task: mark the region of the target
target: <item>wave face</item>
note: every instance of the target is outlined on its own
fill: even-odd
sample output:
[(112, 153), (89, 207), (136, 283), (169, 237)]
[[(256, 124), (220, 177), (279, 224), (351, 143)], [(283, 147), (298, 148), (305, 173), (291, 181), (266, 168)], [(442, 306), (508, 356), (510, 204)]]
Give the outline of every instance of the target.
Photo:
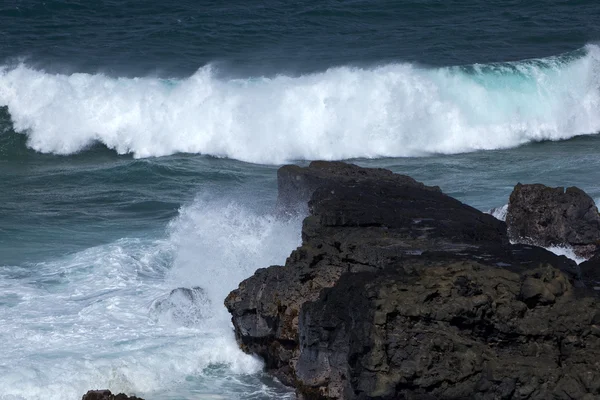
[(338, 67), (319, 73), (295, 77), (283, 76), (237, 79), (219, 78), (211, 66), (203, 67), (188, 79), (174, 80), (154, 78), (113, 78), (100, 74), (51, 74), (22, 65), (0, 70), (0, 106), (7, 106), (16, 131), (27, 134), (29, 147), (44, 153), (69, 154), (81, 151), (98, 141), (121, 154), (131, 153), (136, 157), (162, 156), (177, 153), (197, 153), (268, 164), (300, 159), (336, 159), (417, 156), (435, 153), (453, 153), (514, 147), (533, 141), (559, 140), (600, 131), (600, 47), (588, 44), (584, 49), (562, 56), (508, 63), (434, 69), (408, 64), (393, 64), (372, 68)]

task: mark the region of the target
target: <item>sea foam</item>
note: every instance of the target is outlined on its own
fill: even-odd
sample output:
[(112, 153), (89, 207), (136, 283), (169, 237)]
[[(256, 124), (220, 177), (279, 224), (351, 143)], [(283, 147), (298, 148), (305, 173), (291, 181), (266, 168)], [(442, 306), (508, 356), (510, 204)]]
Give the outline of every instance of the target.
[(0, 106), (7, 106), (16, 130), (27, 134), (29, 147), (41, 152), (63, 154), (78, 152), (97, 141), (122, 154), (131, 153), (136, 157), (162, 156), (179, 152), (204, 154), (259, 163), (277, 163), (300, 159), (335, 159), (414, 156), (436, 153), (452, 153), (513, 147), (534, 141), (567, 139), (577, 135), (597, 133), (600, 129), (600, 47), (590, 45), (572, 54), (536, 60), (460, 67), (428, 68), (410, 64), (390, 64), (371, 68), (339, 67), (308, 75), (227, 79), (219, 76), (209, 64), (186, 79), (134, 78), (115, 78), (100, 74), (52, 74), (23, 65), (0, 71)]
[[(283, 262), (292, 249), (300, 243), (300, 219), (282, 220), (268, 214), (258, 213), (238, 202), (198, 198), (194, 203), (182, 208), (179, 216), (172, 221), (163, 239), (125, 238), (53, 260), (26, 266), (0, 266), (0, 358), (0, 399), (59, 400), (80, 398), (88, 389), (107, 388), (115, 392), (137, 393), (155, 399), (170, 399), (192, 390), (200, 400), (218, 393), (232, 399), (273, 398), (293, 398), (293, 393), (261, 381), (262, 362), (238, 349), (223, 301), (228, 292), (260, 267)], [(189, 322), (176, 318), (155, 318), (154, 305), (176, 288), (202, 286), (209, 301), (210, 310), (197, 315), (189, 313)]]

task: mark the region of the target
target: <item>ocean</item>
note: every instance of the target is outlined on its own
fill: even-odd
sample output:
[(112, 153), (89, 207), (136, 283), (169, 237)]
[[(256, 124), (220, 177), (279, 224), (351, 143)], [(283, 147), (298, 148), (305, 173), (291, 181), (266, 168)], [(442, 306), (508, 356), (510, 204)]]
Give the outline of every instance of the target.
[[(299, 243), (302, 216), (285, 218), (274, 211), (277, 167), (288, 162), (305, 165), (311, 160), (347, 160), (363, 166), (382, 167), (411, 176), (484, 211), (505, 205), (516, 182), (579, 187), (600, 201), (600, 4), (592, 0), (531, 2), (475, 0), (461, 2), (336, 0), (283, 2), (267, 0), (261, 2), (151, 1), (3, 0), (0, 9), (0, 399), (76, 400), (89, 389), (107, 388), (155, 400), (228, 399), (294, 399), (293, 392), (262, 372), (261, 361), (238, 350), (223, 300), (228, 293), (258, 268), (281, 264)], [(203, 296), (196, 300), (168, 294), (177, 287), (202, 287)]]

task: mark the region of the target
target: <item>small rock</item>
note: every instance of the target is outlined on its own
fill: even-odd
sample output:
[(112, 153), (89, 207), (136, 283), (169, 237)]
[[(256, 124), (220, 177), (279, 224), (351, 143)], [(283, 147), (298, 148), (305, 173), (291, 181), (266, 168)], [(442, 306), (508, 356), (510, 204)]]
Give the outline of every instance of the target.
[(210, 315), (210, 302), (204, 290), (200, 287), (193, 287), (191, 288), (178, 288), (174, 289), (167, 295), (154, 301), (151, 307), (151, 312), (157, 319), (171, 321), (184, 326), (193, 326)]
[(515, 186), (510, 198), (506, 219), (509, 237), (513, 242), (534, 244), (542, 247), (555, 246), (571, 246), (578, 257), (589, 258), (599, 248), (600, 240), (600, 215), (593, 199), (582, 190), (576, 187), (570, 187), (565, 190), (561, 187), (552, 188), (541, 184), (519, 184)]
[(128, 396), (122, 393), (116, 394), (118, 395), (113, 395), (110, 390), (89, 390), (84, 396), (83, 394), (82, 400), (145, 400), (135, 396)]

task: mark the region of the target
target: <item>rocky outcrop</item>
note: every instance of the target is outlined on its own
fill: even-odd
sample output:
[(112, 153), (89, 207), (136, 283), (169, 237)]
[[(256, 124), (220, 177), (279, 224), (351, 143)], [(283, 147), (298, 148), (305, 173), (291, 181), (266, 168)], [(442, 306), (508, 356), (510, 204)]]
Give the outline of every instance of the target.
[(135, 396), (128, 396), (122, 393), (116, 395), (112, 394), (110, 390), (89, 390), (84, 396), (83, 394), (82, 400), (144, 400), (140, 398)]
[(302, 226), (302, 245), (291, 254), (284, 265), (260, 269), (230, 294), (224, 302), (231, 313), (237, 339), (244, 350), (262, 356), (267, 370), (284, 382), (295, 387), (304, 399), (512, 399), (589, 399), (600, 398), (600, 310), (594, 290), (582, 287), (575, 262), (532, 245), (510, 245), (505, 223), (411, 179), (388, 171), (365, 169), (348, 164), (318, 162), (306, 168), (287, 166), (279, 170), (280, 205), (292, 205), (296, 190), (300, 199), (310, 195), (309, 214)]
[(515, 187), (510, 197), (506, 220), (510, 239), (516, 242), (524, 242), (546, 247), (565, 245), (572, 247), (577, 255), (584, 258), (589, 258), (600, 246), (600, 215), (592, 198), (579, 188), (570, 187), (565, 190), (561, 187), (553, 188), (540, 184), (532, 184), (524, 185), (519, 183)]

